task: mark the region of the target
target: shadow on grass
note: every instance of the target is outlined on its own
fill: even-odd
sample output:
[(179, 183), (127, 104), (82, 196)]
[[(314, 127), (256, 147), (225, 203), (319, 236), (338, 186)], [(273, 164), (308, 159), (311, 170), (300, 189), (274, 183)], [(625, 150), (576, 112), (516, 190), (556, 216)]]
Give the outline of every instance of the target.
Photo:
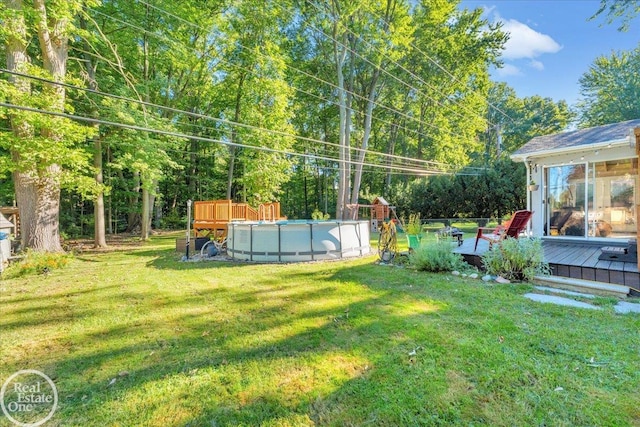
[[(140, 250), (127, 253), (127, 255), (149, 258), (154, 258), (146, 262), (146, 266), (158, 269), (183, 270), (193, 270), (219, 268), (234, 268), (246, 266), (267, 265), (288, 265), (316, 263), (325, 263), (328, 265), (335, 263), (347, 262), (354, 258), (305, 262), (298, 263), (292, 262), (259, 262), (234, 260), (229, 258), (223, 259), (216, 258), (193, 261), (181, 261), (184, 254), (176, 252), (172, 249), (157, 249), (155, 250)], [(370, 257), (372, 262), (376, 259), (372, 254)], [(197, 251), (198, 256), (200, 251)]]
[[(64, 425), (304, 425), (440, 425), (501, 424), (484, 416), (487, 407), (495, 411), (522, 401), (547, 415), (545, 391), (551, 386), (539, 371), (548, 371), (556, 364), (572, 367), (578, 350), (568, 347), (561, 360), (540, 347), (536, 327), (563, 328), (560, 310), (552, 311), (545, 323), (532, 318), (530, 303), (521, 302), (505, 314), (497, 303), (518, 299), (520, 291), (510, 286), (494, 286), (490, 292), (478, 292), (483, 284), (450, 283), (448, 276), (425, 275), (405, 270), (347, 262), (322, 264), (322, 268), (288, 267), (267, 269), (255, 264), (215, 263), (215, 268), (252, 267), (238, 282), (231, 271), (227, 280), (197, 281), (180, 278), (157, 286), (131, 285), (104, 295), (104, 301), (117, 300), (117, 308), (103, 313), (99, 300), (86, 310), (95, 310), (85, 322), (87, 328), (68, 337), (71, 351), (43, 357), (44, 371), (54, 375), (62, 397), (57, 418)], [(140, 256), (148, 266), (158, 270), (179, 269), (170, 249), (139, 251), (125, 256)], [(584, 408), (585, 418), (576, 418), (581, 414), (561, 414), (560, 420), (573, 419), (588, 425), (589, 408)], [(514, 422), (521, 424), (545, 424), (530, 414)], [(149, 281), (172, 272), (149, 270)], [(212, 268), (185, 262), (185, 269)], [(557, 340), (551, 337), (545, 347), (557, 348)], [(501, 344), (497, 335), (506, 334), (508, 344)], [(558, 371), (551, 372), (551, 380), (557, 381)], [(511, 397), (521, 389), (526, 396)], [(570, 322), (578, 321), (580, 314), (575, 313)], [(522, 319), (530, 325), (516, 326)], [(455, 302), (455, 317), (449, 313)], [(568, 376), (584, 373), (570, 370)], [(43, 304), (45, 314), (51, 307)]]
[[(204, 396), (192, 395), (178, 384), (176, 378), (189, 377), (198, 384), (198, 372), (205, 372), (219, 379), (219, 383), (208, 385), (208, 392), (218, 396), (189, 413), (178, 423), (182, 425), (241, 424), (258, 425), (292, 417), (308, 417), (316, 422), (331, 421), (337, 408), (352, 406), (354, 424), (366, 421), (367, 413), (375, 412), (377, 383), (383, 380), (401, 389), (415, 388), (415, 378), (410, 374), (415, 367), (409, 356), (411, 349), (436, 347), (449, 340), (433, 328), (428, 336), (414, 337), (411, 326), (445, 307), (440, 304), (425, 305), (425, 312), (411, 315), (396, 315), (388, 307), (401, 306), (407, 301), (404, 294), (382, 289), (354, 302), (345, 299), (339, 286), (318, 284), (318, 289), (296, 289), (295, 285), (281, 284), (283, 278), (259, 278), (261, 289), (201, 289), (177, 301), (169, 300), (135, 322), (84, 333), (77, 345), (83, 349), (81, 354), (71, 355), (50, 365), (47, 370), (55, 373), (67, 398), (61, 404), (60, 419), (85, 422), (145, 425), (157, 425), (158, 413), (169, 410), (181, 414), (179, 399), (168, 405), (164, 397), (146, 390), (165, 380), (176, 397), (208, 400)], [(278, 381), (274, 372), (270, 372), (272, 366), (283, 368), (285, 377), (297, 369), (321, 370), (335, 386), (330, 392), (312, 391), (306, 394), (297, 390), (259, 389), (260, 381)], [(103, 406), (126, 398), (142, 399), (143, 411), (124, 410), (106, 415)], [(429, 391), (397, 397), (397, 402), (410, 408), (418, 407)], [(260, 378), (246, 378), (235, 384), (228, 384), (229, 378), (250, 368)], [(139, 309), (144, 312), (154, 304), (144, 295), (120, 295), (128, 302), (135, 297), (148, 307)], [(324, 366), (324, 357), (342, 363), (342, 367)], [(309, 366), (301, 368), (293, 359), (303, 361), (316, 360)], [(86, 411), (100, 413), (103, 418), (85, 418)], [(343, 279), (339, 268), (331, 277), (332, 282)], [(191, 308), (193, 312), (180, 314), (180, 308)], [(363, 388), (372, 387), (372, 392), (363, 394)], [(387, 413), (388, 420), (401, 421)], [(433, 378), (433, 382), (442, 382), (443, 378)], [(127, 371), (126, 375), (119, 376), (119, 371)]]

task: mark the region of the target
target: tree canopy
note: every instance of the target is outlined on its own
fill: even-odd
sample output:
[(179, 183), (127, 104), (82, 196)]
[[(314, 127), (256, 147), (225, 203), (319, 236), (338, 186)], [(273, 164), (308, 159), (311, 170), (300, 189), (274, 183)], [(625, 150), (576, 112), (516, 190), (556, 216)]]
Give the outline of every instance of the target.
[(640, 45), (631, 51), (614, 52), (609, 56), (601, 56), (597, 58), (586, 73), (579, 80), (582, 98), (578, 105), (580, 116), (580, 125), (584, 127), (595, 126), (640, 118), (640, 76), (637, 71), (640, 67)]
[[(97, 245), (104, 245), (104, 232), (135, 231), (147, 238), (153, 218), (159, 226), (176, 226), (183, 220), (186, 200), (229, 199), (257, 204), (279, 199), (286, 215), (308, 218), (315, 209), (343, 218), (349, 214), (348, 206), (379, 194), (400, 199), (399, 188), (407, 188), (417, 175), (450, 175), (462, 170), (482, 179), (491, 163), (537, 134), (560, 130), (570, 117), (566, 104), (539, 97), (518, 99), (508, 86), (490, 83), (489, 67), (500, 66), (500, 53), (508, 37), (499, 26), (484, 19), (481, 9), (461, 9), (457, 1), (355, 0), (308, 1), (142, 0), (134, 2), (119, 0), (56, 2), (3, 0), (1, 10), (4, 62), (0, 80), (1, 97), (0, 163), (13, 185), (13, 193), (2, 193), (1, 203), (35, 207), (24, 218), (27, 224), (48, 224), (48, 232), (34, 231), (34, 235), (50, 235), (59, 218), (65, 235), (88, 234), (93, 228)], [(27, 239), (24, 245), (46, 250), (60, 250), (59, 244), (41, 244)], [(501, 132), (503, 145), (494, 150), (495, 131)], [(48, 34), (58, 37), (55, 50), (46, 44)]]

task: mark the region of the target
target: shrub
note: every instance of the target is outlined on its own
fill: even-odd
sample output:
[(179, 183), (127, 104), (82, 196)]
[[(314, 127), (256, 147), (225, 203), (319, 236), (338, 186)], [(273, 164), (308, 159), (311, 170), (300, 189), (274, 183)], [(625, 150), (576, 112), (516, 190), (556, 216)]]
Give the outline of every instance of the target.
[(322, 221), (325, 220), (325, 221), (329, 219), (330, 218), (330, 214), (326, 213), (326, 214), (322, 212), (317, 209), (316, 209), (312, 212), (311, 217), (314, 220)]
[(409, 256), (410, 264), (420, 271), (441, 272), (457, 270), (468, 268), (460, 254), (452, 252), (452, 246), (450, 242), (441, 241), (439, 242), (431, 242), (423, 245), (415, 249)]
[(420, 217), (420, 213), (416, 213), (414, 214), (410, 214), (408, 223), (404, 224), (403, 221), (403, 226), (406, 234), (415, 235), (422, 235), (422, 223)]
[(161, 218), (161, 228), (168, 230), (180, 230), (185, 228), (187, 223), (186, 216), (181, 216), (175, 208)]
[(70, 254), (62, 253), (44, 253), (32, 251), (27, 251), (23, 259), (16, 263), (9, 266), (9, 267), (6, 271), (6, 277), (18, 277), (31, 274), (44, 274), (56, 269), (62, 268), (67, 265), (72, 256)]
[(482, 256), (482, 260), (484, 267), (488, 274), (505, 277), (510, 280), (523, 281), (530, 281), (537, 275), (550, 273), (549, 265), (543, 259), (542, 239), (534, 238), (523, 238), (519, 239), (507, 238), (499, 244), (494, 245), (492, 249), (486, 252)]

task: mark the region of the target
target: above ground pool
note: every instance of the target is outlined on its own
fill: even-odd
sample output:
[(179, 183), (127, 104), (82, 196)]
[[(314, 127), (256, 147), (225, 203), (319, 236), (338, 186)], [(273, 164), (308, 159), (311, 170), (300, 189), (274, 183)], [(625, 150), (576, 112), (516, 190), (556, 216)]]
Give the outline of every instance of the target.
[(362, 256), (371, 253), (370, 242), (370, 230), (368, 221), (280, 221), (276, 222), (232, 222), (228, 224), (227, 237), (227, 254), (234, 259), (261, 262), (294, 262), (338, 259)]

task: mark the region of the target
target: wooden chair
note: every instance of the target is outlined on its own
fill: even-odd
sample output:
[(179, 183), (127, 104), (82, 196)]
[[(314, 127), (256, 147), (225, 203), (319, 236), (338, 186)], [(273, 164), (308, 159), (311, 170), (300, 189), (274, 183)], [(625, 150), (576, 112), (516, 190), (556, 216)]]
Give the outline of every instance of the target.
[(493, 243), (499, 242), (508, 237), (517, 238), (524, 229), (532, 216), (533, 212), (525, 210), (515, 211), (511, 219), (504, 224), (495, 228), (479, 227), (477, 232), (474, 251), (477, 250), (478, 240), (483, 239), (489, 241), (490, 248)]

